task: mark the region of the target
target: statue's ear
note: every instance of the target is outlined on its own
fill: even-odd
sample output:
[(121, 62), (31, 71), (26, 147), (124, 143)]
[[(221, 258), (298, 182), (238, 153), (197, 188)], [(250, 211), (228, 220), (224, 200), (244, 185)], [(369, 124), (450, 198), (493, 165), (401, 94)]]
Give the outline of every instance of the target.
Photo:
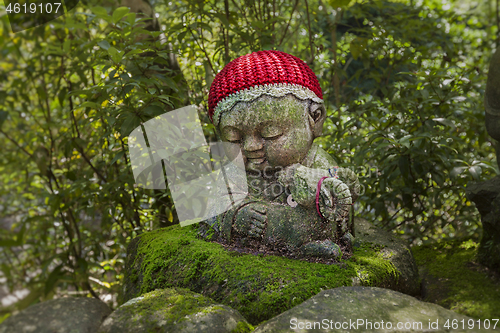
[(312, 102), (309, 108), (309, 114), (308, 114), (311, 127), (313, 131), (314, 138), (321, 136), (322, 132), (323, 125), (326, 118), (326, 110), (323, 104)]

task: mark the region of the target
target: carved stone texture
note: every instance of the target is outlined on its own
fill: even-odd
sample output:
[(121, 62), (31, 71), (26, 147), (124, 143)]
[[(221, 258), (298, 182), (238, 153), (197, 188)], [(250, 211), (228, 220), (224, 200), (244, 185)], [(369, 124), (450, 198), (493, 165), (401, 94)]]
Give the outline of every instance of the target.
[(471, 184), (467, 186), (466, 193), (467, 197), (470, 201), (474, 202), (481, 215), (481, 220), (483, 229), (483, 233), (478, 252), (478, 261), (489, 268), (500, 272), (500, 176), (497, 176), (492, 179), (484, 182)]
[[(218, 130), (223, 141), (239, 145), (243, 154), (247, 176), (249, 195), (243, 202), (208, 222), (200, 231), (205, 235), (212, 228), (217, 240), (239, 246), (254, 248), (265, 247), (269, 250), (292, 254), (300, 254), (307, 257), (340, 258), (345, 251), (350, 252), (354, 233), (351, 213), (352, 204), (356, 198), (359, 185), (357, 177), (350, 169), (338, 168), (333, 158), (317, 145), (313, 143), (314, 138), (321, 134), (316, 123), (323, 123), (326, 115), (323, 105), (308, 100), (304, 101), (292, 95), (277, 97), (263, 95), (252, 102), (238, 102), (232, 109), (221, 114)], [(231, 152), (226, 152), (231, 159)], [(217, 205), (217, 199), (212, 204)]]
[[(359, 185), (357, 177), (351, 170), (339, 168), (331, 156), (312, 141), (321, 135), (326, 115), (321, 88), (316, 76), (303, 60), (280, 51), (260, 51), (242, 56), (230, 62), (215, 78), (210, 88), (208, 113), (221, 140), (240, 148), (224, 149), (231, 160), (242, 152), (249, 191), (246, 200), (231, 207), (217, 207), (226, 212), (208, 220), (200, 229), (202, 236), (214, 235), (210, 239), (252, 249), (262, 248), (310, 257), (319, 257), (327, 259), (340, 259), (345, 252), (351, 253), (354, 233), (352, 204), (357, 198)], [(217, 205), (217, 199), (213, 199), (213, 205)], [(237, 186), (234, 181), (230, 184)]]
[[(484, 104), (486, 112), (485, 117), (486, 128), (490, 136), (500, 142), (500, 49), (498, 49), (494, 55), (491, 61), (489, 70)], [(497, 162), (500, 168), (500, 145), (497, 144), (496, 152), (497, 156)]]

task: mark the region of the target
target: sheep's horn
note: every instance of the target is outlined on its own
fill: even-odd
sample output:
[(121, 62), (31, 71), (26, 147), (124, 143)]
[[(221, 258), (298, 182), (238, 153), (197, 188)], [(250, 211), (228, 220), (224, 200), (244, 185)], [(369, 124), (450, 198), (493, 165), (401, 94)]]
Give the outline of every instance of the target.
[(484, 101), (486, 113), (486, 127), (489, 135), (495, 139), (500, 141), (500, 50), (499, 48), (493, 56), (490, 64), (486, 88), (485, 100)]

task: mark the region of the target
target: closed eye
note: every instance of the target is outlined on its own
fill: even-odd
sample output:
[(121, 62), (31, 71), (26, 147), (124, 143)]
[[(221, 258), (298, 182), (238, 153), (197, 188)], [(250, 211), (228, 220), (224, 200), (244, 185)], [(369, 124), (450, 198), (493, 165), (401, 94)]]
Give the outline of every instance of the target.
[(278, 138), (282, 136), (281, 132), (280, 134), (277, 134), (273, 136), (269, 135), (265, 136), (263, 136), (264, 139), (269, 140), (273, 140)]
[(227, 127), (223, 129), (223, 136), (228, 142), (235, 143), (240, 143), (242, 139), (242, 136), (238, 130), (234, 128), (230, 127)]
[(271, 126), (264, 128), (261, 133), (261, 136), (265, 139), (276, 139), (283, 135), (283, 131), (279, 128), (274, 126)]

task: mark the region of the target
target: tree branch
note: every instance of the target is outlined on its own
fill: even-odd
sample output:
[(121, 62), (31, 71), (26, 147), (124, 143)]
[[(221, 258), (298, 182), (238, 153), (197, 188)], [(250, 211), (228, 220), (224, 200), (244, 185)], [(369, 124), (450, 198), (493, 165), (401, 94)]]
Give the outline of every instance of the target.
[(7, 139), (13, 143), (26, 154), (30, 157), (32, 157), (32, 154), (31, 154), (16, 141), (13, 139), (6, 133), (2, 130), (0, 128), (0, 133), (2, 133)]
[(290, 19), (289, 19), (285, 28), (285, 30), (281, 39), (279, 43), (278, 42), (278, 46), (280, 46), (285, 38), (285, 37), (287, 34), (288, 29), (290, 25), (294, 13), (298, 4), (299, 0), (296, 0), (294, 6), (290, 15)]
[(312, 34), (310, 20), (310, 16), (308, 6), (308, 2), (309, 1), (305, 0), (306, 11), (307, 17), (308, 27), (309, 45), (311, 54), (311, 58), (309, 62), (309, 64), (312, 64), (314, 62), (314, 58), (315, 54), (312, 41)]

